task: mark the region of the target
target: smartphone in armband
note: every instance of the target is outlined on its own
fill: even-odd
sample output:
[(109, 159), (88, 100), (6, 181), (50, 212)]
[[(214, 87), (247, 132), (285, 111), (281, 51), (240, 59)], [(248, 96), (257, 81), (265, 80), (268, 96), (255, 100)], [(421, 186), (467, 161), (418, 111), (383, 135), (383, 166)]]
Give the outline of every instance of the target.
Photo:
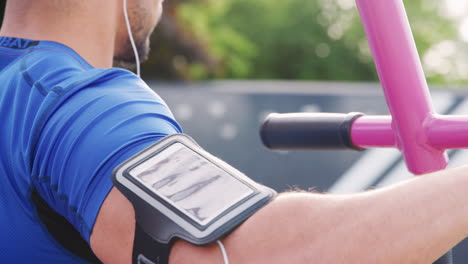
[[(164, 263), (168, 257), (171, 243), (176, 237), (196, 245), (206, 245), (217, 241), (228, 233), (269, 202), (276, 195), (276, 191), (255, 182), (225, 162), (217, 158), (201, 148), (195, 141), (185, 134), (175, 134), (162, 139), (121, 164), (114, 170), (112, 178), (115, 185), (131, 202), (135, 208), (137, 226), (135, 234), (134, 259), (135, 263)], [(149, 251), (155, 251), (155, 247), (162, 248), (161, 253), (157, 253), (151, 258)], [(136, 244), (150, 244), (148, 249), (145, 245)]]

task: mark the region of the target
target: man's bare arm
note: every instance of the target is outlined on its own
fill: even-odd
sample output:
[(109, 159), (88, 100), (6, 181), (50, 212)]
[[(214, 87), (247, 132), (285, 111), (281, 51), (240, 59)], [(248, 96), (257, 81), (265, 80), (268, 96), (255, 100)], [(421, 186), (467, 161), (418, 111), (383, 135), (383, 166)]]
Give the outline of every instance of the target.
[[(345, 263), (424, 263), (431, 263), (466, 237), (468, 230), (468, 166), (436, 173), (415, 179), (387, 188), (351, 195), (328, 195), (304, 193), (296, 193), (282, 194), (273, 202), (258, 212), (223, 240), (231, 263)], [(91, 246), (103, 263), (130, 263), (133, 243), (134, 217), (132, 206), (115, 188), (107, 198), (99, 214), (91, 239)], [(179, 241), (174, 245), (170, 258), (170, 264), (207, 263), (222, 264), (221, 254), (217, 245), (198, 247)]]

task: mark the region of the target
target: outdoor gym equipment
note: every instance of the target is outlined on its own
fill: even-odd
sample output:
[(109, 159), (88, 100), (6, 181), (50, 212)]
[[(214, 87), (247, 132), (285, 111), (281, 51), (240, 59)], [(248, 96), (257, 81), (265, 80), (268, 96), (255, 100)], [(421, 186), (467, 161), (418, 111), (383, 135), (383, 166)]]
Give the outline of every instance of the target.
[[(445, 169), (448, 163), (447, 149), (468, 148), (468, 116), (439, 115), (434, 111), (429, 91), (405, 9), (402, 0), (356, 0), (366, 33), (391, 116), (368, 116), (358, 113), (343, 114), (311, 113), (272, 114), (267, 117), (261, 129), (261, 136), (264, 143), (268, 148), (275, 149), (362, 149), (378, 147), (397, 148), (402, 152), (409, 171), (417, 175)], [(435, 263), (440, 264), (452, 264), (452, 256), (450, 251)]]

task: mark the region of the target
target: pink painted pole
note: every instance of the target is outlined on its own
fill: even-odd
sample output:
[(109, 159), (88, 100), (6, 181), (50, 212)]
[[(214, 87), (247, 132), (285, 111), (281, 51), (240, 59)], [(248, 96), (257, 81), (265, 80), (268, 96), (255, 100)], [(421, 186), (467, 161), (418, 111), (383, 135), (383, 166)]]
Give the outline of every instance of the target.
[(468, 116), (442, 116), (436, 115), (431, 121), (428, 125), (427, 138), (430, 145), (436, 148), (443, 149), (451, 149), (468, 148)]
[[(428, 145), (440, 150), (451, 149), (468, 149), (468, 116), (460, 115), (435, 115), (425, 123), (425, 132)], [(396, 147), (394, 132), (392, 128), (392, 120), (391, 116), (363, 116), (354, 121), (351, 132), (351, 138), (354, 145), (360, 148), (391, 148)]]
[(392, 125), (395, 135), (396, 144), (403, 154), (409, 170), (415, 174), (421, 174), (444, 169), (449, 161), (444, 151), (428, 145), (425, 124), (431, 121), (434, 112), (431, 102), (428, 88), (402, 0), (356, 0), (370, 45), (380, 79), (385, 93), (388, 106), (393, 118)]
[(360, 148), (373, 148), (377, 147), (382, 148), (392, 148), (396, 147), (394, 132), (391, 126), (392, 119), (391, 116), (362, 116), (353, 122), (351, 133), (351, 139), (354, 145)]

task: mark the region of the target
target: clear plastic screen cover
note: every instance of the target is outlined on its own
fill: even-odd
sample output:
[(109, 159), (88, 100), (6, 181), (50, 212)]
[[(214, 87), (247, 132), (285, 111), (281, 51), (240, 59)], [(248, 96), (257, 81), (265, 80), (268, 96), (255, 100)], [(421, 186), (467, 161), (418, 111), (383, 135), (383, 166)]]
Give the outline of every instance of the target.
[(129, 171), (130, 176), (134, 178), (160, 197), (172, 205), (201, 226), (205, 226), (218, 216), (231, 207), (254, 193), (254, 190), (248, 185), (206, 159), (196, 152), (181, 143), (174, 143), (157, 154), (135, 167)]

